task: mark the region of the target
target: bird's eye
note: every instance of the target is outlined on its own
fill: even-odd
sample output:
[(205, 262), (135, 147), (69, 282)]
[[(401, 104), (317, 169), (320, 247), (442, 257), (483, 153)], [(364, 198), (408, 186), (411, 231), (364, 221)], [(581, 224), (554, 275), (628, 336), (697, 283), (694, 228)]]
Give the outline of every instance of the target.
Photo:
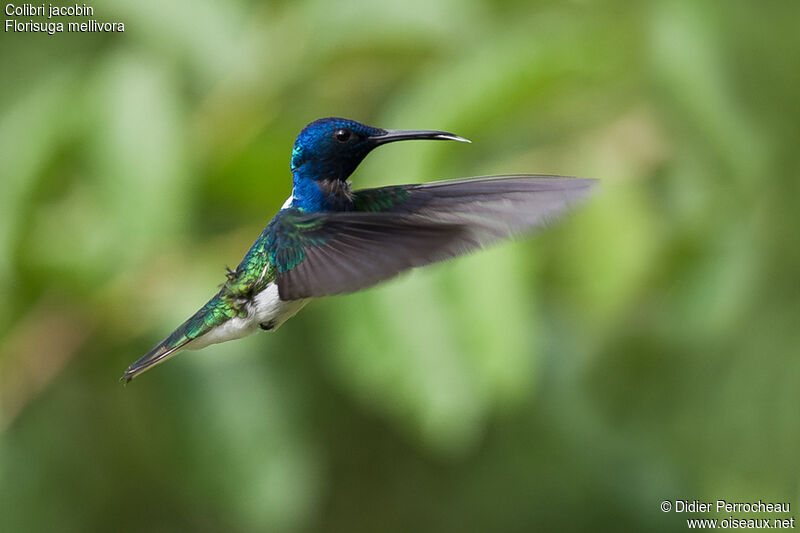
[(335, 139), (340, 142), (345, 142), (349, 140), (351, 136), (351, 130), (344, 128), (342, 128), (335, 131), (334, 134)]

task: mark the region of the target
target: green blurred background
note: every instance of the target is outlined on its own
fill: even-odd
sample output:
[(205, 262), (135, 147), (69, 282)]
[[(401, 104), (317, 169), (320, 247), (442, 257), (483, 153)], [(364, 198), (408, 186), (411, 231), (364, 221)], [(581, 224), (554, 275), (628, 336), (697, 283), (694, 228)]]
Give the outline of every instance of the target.
[[(800, 501), (800, 266), (798, 188), (800, 128), (800, 3), (788, 1), (411, 1), (391, 3), (310, 0), (266, 3), (199, 0), (93, 1), (96, 20), (125, 22), (123, 34), (0, 33), (0, 531), (426, 531), (685, 530), (685, 516), (658, 510), (662, 499)], [(116, 381), (126, 367), (203, 304), (290, 193), (289, 155), (295, 134), (310, 120), (328, 115), (352, 117), (385, 128), (442, 128), (473, 139), (473, 143), (402, 143), (374, 152), (353, 176), (357, 188), (520, 171), (599, 177), (603, 191), (561, 223), (533, 237), (418, 271), (366, 292), (313, 302), (280, 330), (182, 355), (124, 388)]]

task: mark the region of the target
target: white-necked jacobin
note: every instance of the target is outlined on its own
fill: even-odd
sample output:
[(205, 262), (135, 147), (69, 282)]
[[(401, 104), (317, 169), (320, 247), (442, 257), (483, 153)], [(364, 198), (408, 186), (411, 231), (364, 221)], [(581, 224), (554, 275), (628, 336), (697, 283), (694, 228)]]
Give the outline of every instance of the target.
[(196, 349), (249, 335), (259, 330), (275, 330), (313, 298), (356, 291), (392, 277), (408, 269), (461, 255), (497, 240), (535, 228), (587, 194), (595, 180), (541, 175), (498, 176), (352, 190), (348, 178), (372, 149), (393, 141), (423, 139), (469, 141), (449, 132), (425, 130), (384, 130), (343, 118), (324, 118), (307, 125), (297, 137), (291, 154), (292, 194), (267, 226), (234, 271), (230, 271), (220, 291), (184, 323), (126, 370), (121, 379), (126, 382), (183, 350)]

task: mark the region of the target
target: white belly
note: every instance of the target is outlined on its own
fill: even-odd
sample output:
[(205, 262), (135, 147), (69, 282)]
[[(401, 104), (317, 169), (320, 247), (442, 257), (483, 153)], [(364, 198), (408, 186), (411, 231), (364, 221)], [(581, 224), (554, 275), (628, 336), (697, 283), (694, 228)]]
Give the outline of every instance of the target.
[(269, 284), (263, 291), (256, 295), (252, 302), (248, 307), (248, 318), (252, 317), (258, 328), (258, 325), (272, 322), (274, 330), (276, 329), (300, 310), (308, 301), (307, 299), (286, 301), (279, 299), (278, 286), (274, 282)]
[(300, 310), (309, 300), (298, 300), (284, 301), (279, 298), (277, 285), (271, 282), (264, 290), (255, 296), (247, 306), (248, 315), (244, 317), (234, 317), (186, 345), (185, 349), (196, 350), (213, 344), (241, 338), (259, 331), (261, 325), (270, 325), (272, 329), (276, 329)]

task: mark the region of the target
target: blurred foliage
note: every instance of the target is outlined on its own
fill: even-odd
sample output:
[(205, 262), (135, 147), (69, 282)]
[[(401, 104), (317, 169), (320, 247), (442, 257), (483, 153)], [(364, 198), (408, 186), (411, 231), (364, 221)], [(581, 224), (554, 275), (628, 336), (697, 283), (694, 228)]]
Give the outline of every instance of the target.
[[(289, 2), (110, 0), (93, 3), (97, 20), (126, 22), (124, 34), (0, 34), (0, 504), (0, 531), (386, 531), (683, 530), (682, 516), (658, 510), (662, 498), (798, 501), (800, 370), (800, 266), (798, 188), (800, 4), (794, 2), (596, 1)], [(279, 331), (184, 354), (124, 388), (116, 381), (122, 370), (204, 302), (290, 193), (289, 155), (294, 136), (309, 120), (330, 115), (348, 116), (388, 128), (443, 128), (471, 138), (475, 144), (410, 143), (380, 149), (363, 164), (352, 180), (361, 187), (500, 173), (544, 172), (601, 178), (602, 193), (564, 222), (537, 236), (408, 275), (370, 291), (314, 302)]]

